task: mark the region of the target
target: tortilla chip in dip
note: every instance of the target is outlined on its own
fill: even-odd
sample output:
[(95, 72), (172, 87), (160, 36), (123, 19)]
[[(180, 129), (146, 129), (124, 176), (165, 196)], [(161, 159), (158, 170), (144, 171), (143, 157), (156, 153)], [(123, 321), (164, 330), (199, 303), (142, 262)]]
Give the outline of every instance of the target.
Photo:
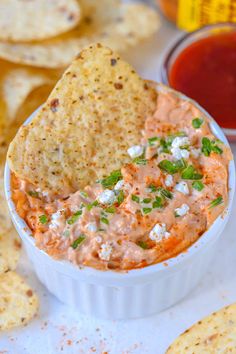
[(156, 12), (148, 6), (141, 4), (123, 4), (119, 1), (115, 0), (101, 0), (97, 1), (93, 0), (81, 0), (81, 4), (83, 15), (83, 19), (76, 28), (69, 32), (51, 39), (42, 42), (26, 43), (20, 43), (0, 42), (0, 58), (16, 63), (25, 64), (33, 66), (48, 68), (58, 68), (68, 66), (71, 62), (82, 49), (92, 43), (99, 42), (104, 44), (119, 52), (124, 51), (129, 47), (137, 44), (142, 40), (151, 36), (158, 28), (160, 24), (158, 16)]
[(155, 111), (156, 99), (156, 91), (152, 88), (135, 73), (134, 69), (110, 49), (98, 44), (94, 44), (81, 52), (64, 74), (54, 89), (46, 102), (29, 125), (21, 128), (9, 148), (8, 159), (11, 170), (19, 177), (26, 180), (44, 190), (56, 193), (64, 193), (68, 191), (74, 191), (94, 182), (98, 179), (105, 177), (112, 171), (117, 169), (130, 160), (126, 150), (131, 146), (139, 143), (146, 118)]
[(38, 307), (38, 298), (30, 286), (26, 283), (24, 279), (15, 272), (10, 271), (0, 275), (0, 331), (7, 330), (13, 327), (24, 325), (28, 323), (33, 317), (37, 313)]
[(80, 8), (79, 3), (75, 0), (59, 0), (55, 1), (41, 0), (32, 0), (28, 1), (16, 0), (1, 0), (0, 7), (0, 39), (14, 41), (14, 42), (23, 41), (42, 40), (59, 34), (67, 31), (76, 26), (80, 19)]
[(204, 354), (227, 353), (235, 353), (236, 347), (236, 303), (226, 307), (217, 312), (213, 313), (209, 316), (200, 321), (187, 330), (180, 336), (177, 338), (167, 351), (166, 354)]

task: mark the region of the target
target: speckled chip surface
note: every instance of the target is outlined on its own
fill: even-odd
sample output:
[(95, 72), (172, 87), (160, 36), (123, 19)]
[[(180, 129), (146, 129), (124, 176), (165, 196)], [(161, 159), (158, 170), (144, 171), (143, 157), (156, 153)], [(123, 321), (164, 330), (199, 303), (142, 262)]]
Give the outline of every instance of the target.
[(187, 330), (180, 336), (177, 338), (167, 351), (166, 354), (205, 354), (228, 353), (235, 353), (236, 347), (236, 303), (224, 308), (219, 311), (214, 313), (200, 321)]
[(24, 279), (15, 272), (10, 271), (0, 276), (0, 331), (7, 330), (13, 327), (20, 326), (28, 323), (33, 317), (37, 313), (38, 307), (38, 298), (30, 286), (26, 283)]
[(8, 153), (8, 160), (11, 170), (19, 177), (28, 181), (41, 189), (63, 194), (80, 189), (102, 177), (109, 175), (111, 171), (118, 169), (129, 160), (127, 149), (131, 146), (139, 143), (146, 118), (154, 112), (156, 104), (156, 91), (137, 75), (133, 68), (110, 49), (99, 44), (95, 44), (82, 51), (67, 70), (52, 92), (47, 101), (29, 125), (21, 128), (10, 146)]

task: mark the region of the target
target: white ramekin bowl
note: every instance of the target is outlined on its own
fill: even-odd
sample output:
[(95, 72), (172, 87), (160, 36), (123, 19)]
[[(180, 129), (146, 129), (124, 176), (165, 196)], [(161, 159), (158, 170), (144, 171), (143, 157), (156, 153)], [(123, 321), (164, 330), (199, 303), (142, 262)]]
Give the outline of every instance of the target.
[[(87, 267), (77, 267), (66, 261), (55, 260), (36, 247), (29, 228), (24, 221), (16, 212), (14, 203), (11, 198), (10, 171), (7, 163), (5, 170), (5, 192), (13, 222), (26, 248), (29, 257), (40, 280), (50, 292), (63, 302), (75, 307), (80, 313), (111, 319), (124, 319), (147, 316), (171, 306), (189, 293), (195, 287), (206, 271), (214, 253), (219, 238), (228, 220), (232, 205), (235, 183), (235, 167), (232, 160), (229, 165), (229, 202), (226, 212), (217, 218), (213, 224), (188, 250), (167, 261), (140, 269), (132, 270), (124, 273), (112, 271), (102, 271)], [(211, 121), (211, 128), (216, 137), (228, 145), (227, 140), (217, 123), (198, 105), (194, 103)], [(172, 91), (173, 90), (157, 83), (157, 90)], [(186, 96), (175, 92), (184, 100), (190, 100)], [(27, 124), (35, 116), (34, 112), (25, 124)]]

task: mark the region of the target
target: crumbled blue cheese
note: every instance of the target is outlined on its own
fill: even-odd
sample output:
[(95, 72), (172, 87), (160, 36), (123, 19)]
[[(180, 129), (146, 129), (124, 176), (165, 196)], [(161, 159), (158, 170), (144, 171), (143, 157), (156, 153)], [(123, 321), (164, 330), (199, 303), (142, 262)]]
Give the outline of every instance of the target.
[(129, 155), (132, 159), (136, 158), (140, 156), (144, 153), (144, 147), (140, 145), (135, 145), (131, 147), (130, 147), (127, 151)]
[(99, 256), (100, 258), (101, 259), (105, 261), (109, 261), (112, 253), (113, 248), (112, 247), (110, 243), (108, 242), (107, 242), (103, 244), (102, 243), (101, 248), (99, 252)]
[(151, 231), (149, 235), (149, 238), (152, 240), (156, 242), (160, 242), (163, 238), (167, 238), (170, 234), (166, 229), (166, 224), (162, 223), (157, 223)]
[(189, 207), (187, 204), (182, 204), (181, 207), (175, 209), (175, 215), (180, 217), (186, 215), (190, 208)]
[(183, 147), (191, 145), (188, 137), (176, 137), (173, 141), (171, 147), (171, 152), (174, 158), (177, 159), (185, 158), (185, 159), (189, 158), (190, 153), (189, 152), (188, 150)]
[(201, 149), (199, 148), (193, 148), (190, 150), (190, 154), (195, 158), (198, 158), (201, 154)]
[(53, 229), (56, 228), (61, 225), (61, 221), (65, 219), (64, 212), (66, 210), (62, 209), (60, 210), (58, 210), (55, 214), (54, 212), (51, 216), (51, 221), (49, 225), (49, 229)]
[(171, 175), (167, 175), (165, 179), (165, 184), (168, 188), (169, 187), (173, 186), (174, 181), (173, 180), (173, 176)]
[(107, 189), (106, 188), (103, 192), (98, 195), (97, 200), (102, 204), (110, 204), (114, 203), (115, 199), (115, 193), (111, 190)]
[(187, 195), (189, 194), (189, 190), (187, 182), (183, 181), (180, 181), (180, 182), (176, 184), (175, 189), (176, 190), (182, 193), (183, 194)]
[(97, 231), (97, 226), (96, 222), (91, 222), (87, 224), (86, 227), (87, 231), (94, 233)]

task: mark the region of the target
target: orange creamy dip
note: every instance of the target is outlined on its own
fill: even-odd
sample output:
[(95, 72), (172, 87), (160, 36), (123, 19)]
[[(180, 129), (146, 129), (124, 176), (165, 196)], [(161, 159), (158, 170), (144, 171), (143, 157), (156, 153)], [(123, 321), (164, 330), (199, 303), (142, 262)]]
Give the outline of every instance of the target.
[(100, 269), (124, 270), (142, 267), (168, 259), (185, 250), (205, 232), (224, 209), (228, 201), (228, 164), (231, 157), (230, 150), (212, 134), (206, 117), (191, 103), (180, 99), (174, 94), (159, 93), (156, 110), (153, 116), (146, 119), (141, 145), (129, 148), (130, 163), (122, 167), (120, 171), (114, 171), (106, 178), (92, 186), (88, 186), (82, 191), (78, 191), (65, 197), (56, 196), (40, 191), (25, 181), (12, 177), (13, 199), (19, 214), (29, 226), (38, 247), (57, 259), (66, 259), (78, 265), (85, 265)]

